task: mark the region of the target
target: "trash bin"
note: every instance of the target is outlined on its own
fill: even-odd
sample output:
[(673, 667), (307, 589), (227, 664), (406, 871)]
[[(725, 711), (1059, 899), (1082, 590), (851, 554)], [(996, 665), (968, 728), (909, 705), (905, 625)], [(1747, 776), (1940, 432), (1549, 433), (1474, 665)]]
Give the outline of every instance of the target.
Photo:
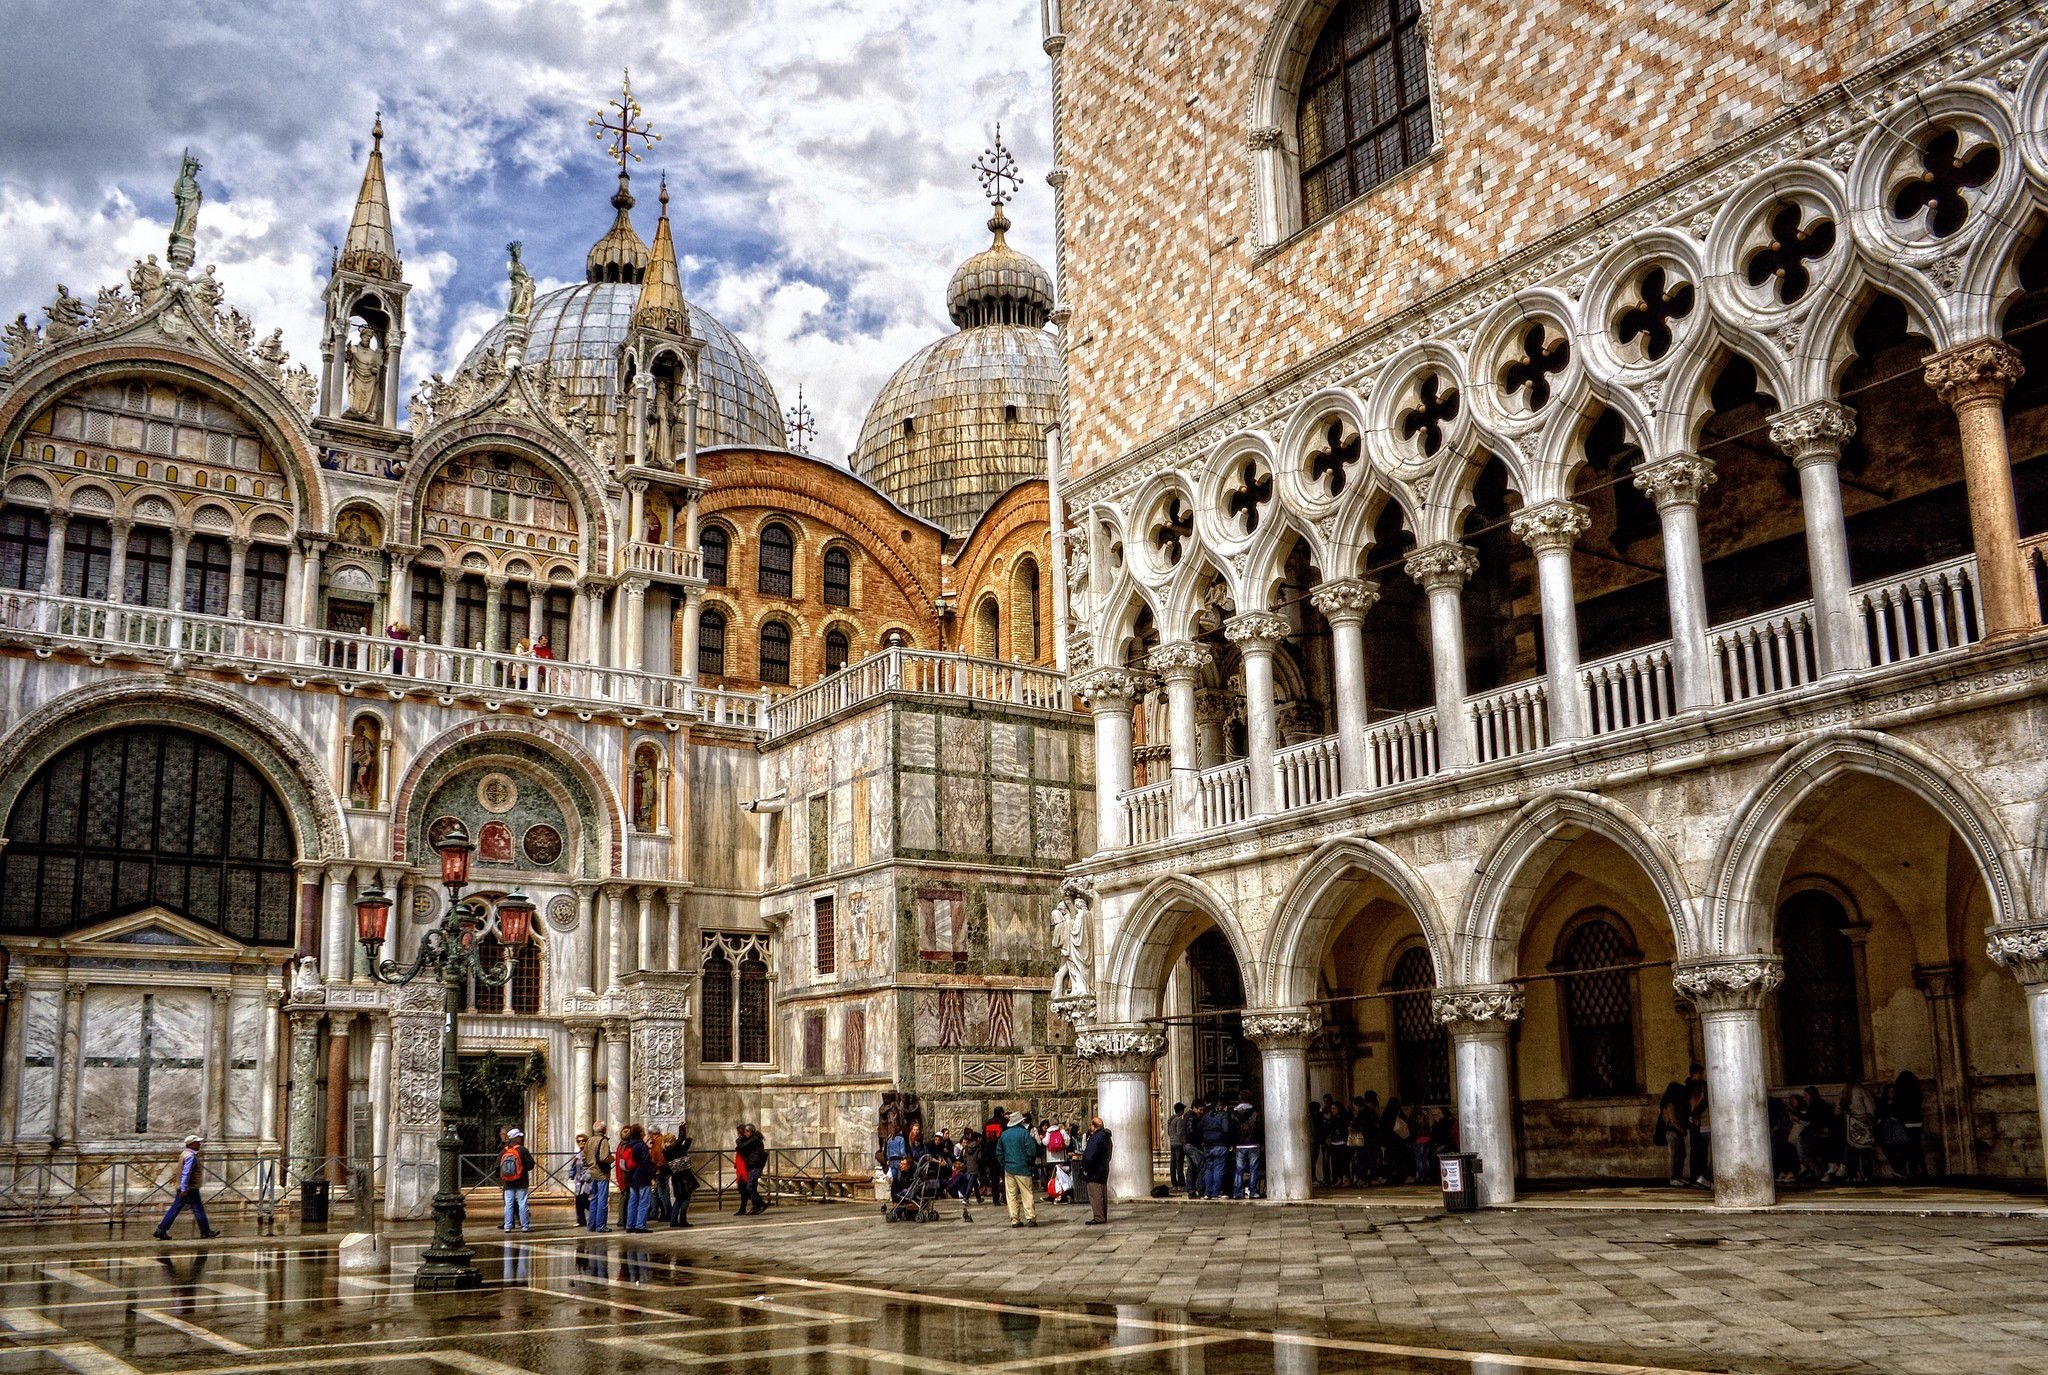
[(304, 1179), (300, 1186), (301, 1225), (302, 1231), (324, 1230), (328, 1226), (330, 1207), (330, 1182), (324, 1179)]
[(1444, 1206), (1447, 1212), (1474, 1212), (1478, 1210), (1477, 1177), (1482, 1167), (1479, 1156), (1467, 1153), (1453, 1153), (1439, 1156), (1439, 1165)]

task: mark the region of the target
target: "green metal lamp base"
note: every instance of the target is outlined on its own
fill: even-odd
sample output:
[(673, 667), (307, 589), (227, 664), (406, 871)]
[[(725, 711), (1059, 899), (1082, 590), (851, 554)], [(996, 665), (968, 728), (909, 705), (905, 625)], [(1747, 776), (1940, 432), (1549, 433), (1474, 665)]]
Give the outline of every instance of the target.
[(414, 1286), (416, 1290), (433, 1291), (479, 1288), (483, 1285), (482, 1275), (474, 1266), (432, 1261), (428, 1261), (416, 1272)]

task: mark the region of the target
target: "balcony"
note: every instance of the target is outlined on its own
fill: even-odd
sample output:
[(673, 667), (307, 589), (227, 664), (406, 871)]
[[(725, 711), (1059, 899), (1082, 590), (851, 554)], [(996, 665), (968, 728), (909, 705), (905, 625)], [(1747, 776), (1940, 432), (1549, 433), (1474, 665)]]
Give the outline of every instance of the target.
[(413, 694), (478, 704), (492, 711), (511, 705), (542, 715), (555, 709), (636, 719), (646, 714), (758, 730), (767, 704), (766, 696), (705, 689), (674, 676), (437, 645), (28, 592), (0, 591), (0, 645), (24, 647), (43, 657), (55, 652), (79, 653), (94, 662), (125, 661), (239, 672), (249, 683), (276, 678), (299, 686), (313, 681), (351, 692), (362, 686), (387, 691), (395, 698)]
[(813, 685), (774, 701), (766, 712), (765, 729), (771, 740), (818, 723), (847, 709), (889, 693), (955, 697), (978, 702), (1069, 712), (1073, 707), (1064, 676), (1054, 670), (964, 655), (898, 647), (888, 648)]
[[(1850, 606), (1861, 634), (1863, 675), (1877, 675), (1892, 666), (1966, 648), (1982, 639), (1974, 558), (1963, 558), (1852, 588)], [(1810, 687), (1821, 679), (1813, 603), (1808, 601), (1710, 629), (1706, 637), (1714, 708), (1766, 700)], [(1666, 641), (1584, 665), (1577, 672), (1588, 738), (1602, 740), (1642, 731), (1680, 715), (1674, 645)], [(1550, 737), (1549, 684), (1537, 678), (1466, 697), (1463, 709), (1475, 767), (1539, 754), (1557, 745)], [(1365, 733), (1363, 798), (1435, 776), (1444, 769), (1437, 712), (1431, 708), (1370, 724)], [(1319, 806), (1343, 795), (1339, 739), (1334, 735), (1285, 747), (1274, 754), (1276, 808), (1283, 814)], [(1239, 760), (1206, 769), (1197, 779), (1199, 828), (1185, 834), (1214, 832), (1251, 821), (1249, 761)], [(1122, 795), (1126, 844), (1135, 848), (1175, 839), (1170, 782), (1133, 788)], [(2048, 574), (2048, 536), (2031, 552)]]
[(635, 541), (627, 544), (618, 551), (616, 560), (618, 575), (639, 574), (671, 581), (700, 580), (702, 562), (699, 550)]

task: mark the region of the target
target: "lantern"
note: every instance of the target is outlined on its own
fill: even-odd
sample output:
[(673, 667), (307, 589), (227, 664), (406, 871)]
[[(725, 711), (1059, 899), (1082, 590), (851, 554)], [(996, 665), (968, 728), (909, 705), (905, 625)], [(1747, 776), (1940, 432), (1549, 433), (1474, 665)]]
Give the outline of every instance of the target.
[(373, 887), (363, 891), (356, 900), (355, 907), (359, 941), (372, 952), (383, 943), (387, 936), (390, 916), (393, 904), (390, 896), (377, 888)]
[(470, 863), (475, 847), (461, 823), (456, 821), (445, 836), (435, 847), (441, 858), (443, 884), (458, 888), (469, 883)]
[(536, 906), (521, 893), (515, 890), (500, 900), (496, 906), (500, 943), (506, 946), (519, 947), (526, 944), (530, 936)]

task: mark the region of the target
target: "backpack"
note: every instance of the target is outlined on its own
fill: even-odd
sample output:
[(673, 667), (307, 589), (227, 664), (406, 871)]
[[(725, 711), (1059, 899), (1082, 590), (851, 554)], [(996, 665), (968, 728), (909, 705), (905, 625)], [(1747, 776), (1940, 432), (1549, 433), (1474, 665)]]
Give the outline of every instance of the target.
[(1045, 1141), (1045, 1146), (1048, 1151), (1057, 1152), (1063, 1152), (1068, 1148), (1064, 1132), (1059, 1126), (1055, 1126), (1048, 1131)]
[(519, 1146), (508, 1146), (501, 1153), (499, 1160), (499, 1175), (501, 1182), (515, 1184), (523, 1181), (526, 1172)]

